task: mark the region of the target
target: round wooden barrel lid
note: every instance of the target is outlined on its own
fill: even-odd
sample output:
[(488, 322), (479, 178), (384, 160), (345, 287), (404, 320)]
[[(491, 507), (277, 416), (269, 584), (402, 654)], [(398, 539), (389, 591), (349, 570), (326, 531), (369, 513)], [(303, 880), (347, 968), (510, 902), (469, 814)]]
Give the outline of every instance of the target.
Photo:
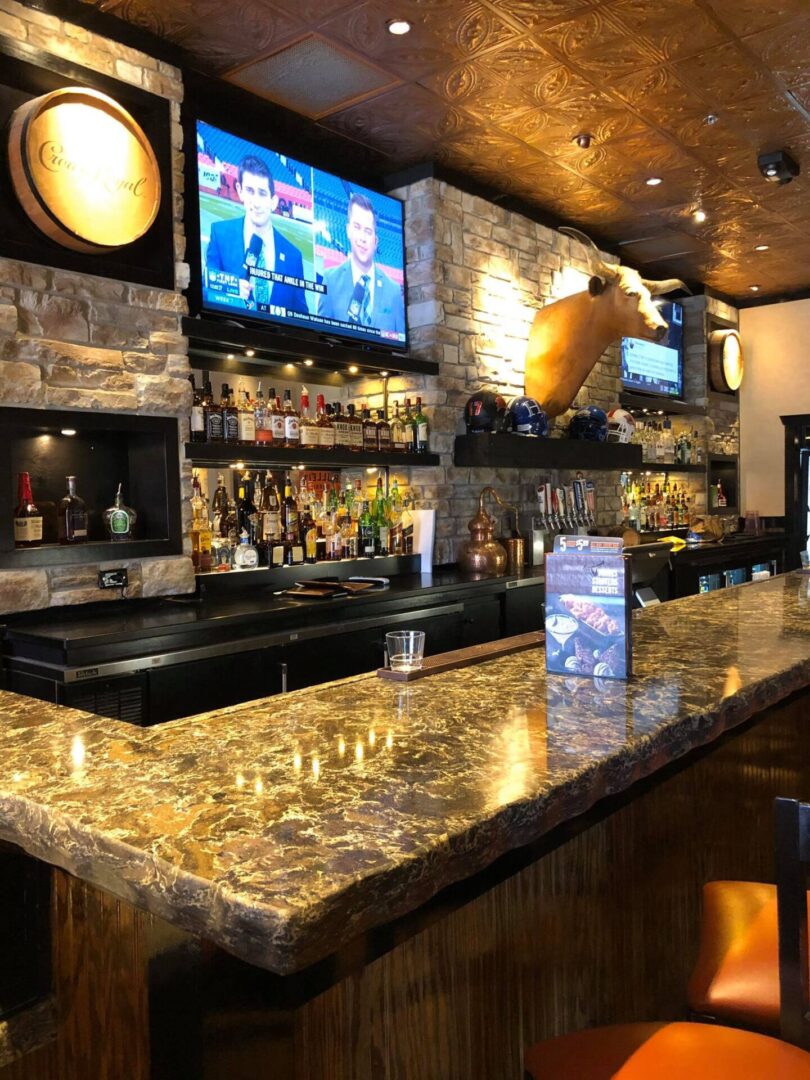
[(711, 332), (709, 336), (709, 377), (712, 390), (723, 392), (734, 392), (740, 388), (744, 372), (744, 358), (742, 342), (738, 331), (734, 329), (722, 329)]
[(145, 233), (156, 219), (161, 197), (160, 173), (154, 151), (140, 126), (124, 108), (105, 94), (86, 88), (64, 88), (26, 102), (13, 113), (9, 136), (9, 162), (12, 181), (18, 198), (33, 223), (51, 239), (64, 246), (80, 252), (103, 253), (131, 244)]

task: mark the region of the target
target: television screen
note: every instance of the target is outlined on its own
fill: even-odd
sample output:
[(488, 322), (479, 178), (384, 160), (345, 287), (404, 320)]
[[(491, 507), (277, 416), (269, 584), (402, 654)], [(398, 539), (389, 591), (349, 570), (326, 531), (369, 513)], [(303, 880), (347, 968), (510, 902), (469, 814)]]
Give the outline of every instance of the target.
[(403, 207), (401, 203), (200, 121), (196, 122), (203, 309), (250, 318), (404, 349), (407, 345), (404, 291)]
[(674, 302), (663, 302), (659, 305), (661, 314), (669, 326), (667, 333), (659, 343), (635, 338), (623, 338), (621, 346), (622, 370), (622, 381), (625, 388), (647, 393), (681, 398), (683, 389), (683, 306)]

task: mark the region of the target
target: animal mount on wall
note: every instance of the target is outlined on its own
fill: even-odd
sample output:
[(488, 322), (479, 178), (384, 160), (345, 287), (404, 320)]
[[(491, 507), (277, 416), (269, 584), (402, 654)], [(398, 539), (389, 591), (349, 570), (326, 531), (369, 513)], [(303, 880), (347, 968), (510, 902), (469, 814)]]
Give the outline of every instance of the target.
[(669, 327), (651, 298), (678, 290), (690, 291), (679, 279), (648, 281), (632, 268), (605, 263), (594, 242), (578, 230), (562, 226), (561, 231), (585, 244), (590, 276), (588, 290), (550, 303), (536, 313), (530, 331), (525, 363), (525, 393), (540, 403), (549, 416), (558, 416), (568, 409), (598, 360), (610, 344), (624, 336), (659, 342)]

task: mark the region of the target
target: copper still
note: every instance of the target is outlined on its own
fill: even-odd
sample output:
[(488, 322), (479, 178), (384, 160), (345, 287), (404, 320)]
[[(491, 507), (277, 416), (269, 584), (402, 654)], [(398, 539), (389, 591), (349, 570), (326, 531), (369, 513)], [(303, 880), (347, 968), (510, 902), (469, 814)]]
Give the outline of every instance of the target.
[(504, 502), (492, 487), (488, 486), (482, 489), (479, 498), (478, 512), (468, 525), (471, 536), (470, 540), (463, 543), (458, 556), (459, 565), (466, 572), (474, 573), (500, 575), (505, 572), (508, 560), (507, 549), (494, 538), (495, 520), (484, 510), (484, 500), (487, 495), (492, 496), (498, 505), (516, 512), (516, 508)]

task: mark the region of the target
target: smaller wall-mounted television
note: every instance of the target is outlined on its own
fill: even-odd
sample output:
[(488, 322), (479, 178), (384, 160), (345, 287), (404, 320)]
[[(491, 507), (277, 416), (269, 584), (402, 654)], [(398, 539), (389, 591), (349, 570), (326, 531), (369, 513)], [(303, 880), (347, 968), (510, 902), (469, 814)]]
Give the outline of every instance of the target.
[(201, 310), (288, 327), (405, 350), (408, 346), (405, 306), (403, 203), (200, 121), (196, 122), (200, 249), (197, 255), (201, 271)]
[(676, 398), (683, 398), (683, 306), (675, 302), (663, 302), (658, 305), (662, 316), (668, 324), (667, 334), (660, 342), (624, 337), (621, 343), (622, 383), (626, 389), (648, 394)]

